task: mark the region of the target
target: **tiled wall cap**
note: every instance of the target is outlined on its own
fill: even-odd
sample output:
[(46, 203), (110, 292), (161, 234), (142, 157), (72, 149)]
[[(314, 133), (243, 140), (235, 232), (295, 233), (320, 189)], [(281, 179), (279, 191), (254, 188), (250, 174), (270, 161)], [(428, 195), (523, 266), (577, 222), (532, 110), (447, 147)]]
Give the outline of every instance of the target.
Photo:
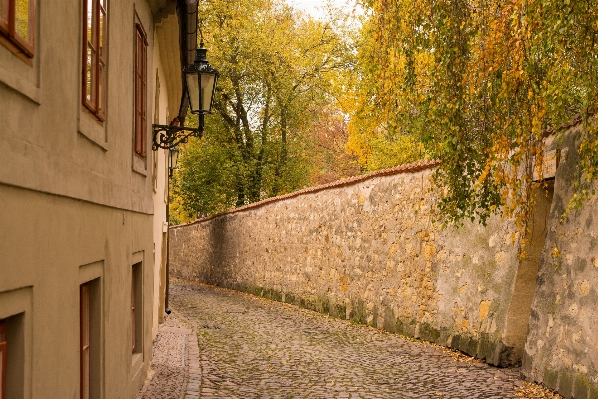
[(404, 173), (415, 172), (427, 169), (431, 169), (439, 165), (442, 161), (438, 160), (421, 160), (409, 164), (405, 164), (390, 168), (380, 170), (361, 175), (351, 177), (322, 185), (303, 189), (291, 193), (265, 199), (261, 201), (250, 204), (211, 216), (197, 219), (189, 223), (171, 227), (173, 229), (204, 222), (218, 217), (232, 214), (243, 211), (260, 207), (267, 204), (284, 200), (308, 193), (313, 193), (332, 188), (336, 188), (350, 185), (358, 183), (381, 176), (387, 176)]

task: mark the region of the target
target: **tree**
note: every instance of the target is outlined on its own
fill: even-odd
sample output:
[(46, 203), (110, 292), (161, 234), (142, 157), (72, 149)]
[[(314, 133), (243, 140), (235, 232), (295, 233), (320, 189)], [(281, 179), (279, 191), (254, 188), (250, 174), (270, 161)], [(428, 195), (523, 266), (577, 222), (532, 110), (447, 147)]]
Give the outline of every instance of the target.
[(540, 169), (544, 135), (577, 117), (582, 118), (585, 132), (580, 151), (581, 159), (577, 191), (570, 205), (577, 208), (590, 192), (590, 184), (595, 178), (598, 165), (598, 141), (595, 111), (598, 87), (596, 36), (598, 32), (598, 6), (595, 2), (560, 0), (426, 0), (415, 2), (404, 0), (369, 0), (370, 18), (363, 28), (373, 42), (366, 53), (372, 75), (358, 89), (365, 100), (361, 102), (360, 112), (369, 112), (369, 102), (380, 105), (382, 119), (390, 131), (408, 135), (424, 145), (424, 155), (443, 160), (435, 175), (436, 183), (443, 189), (439, 207), (448, 221), (457, 222), (467, 218), (485, 221), (495, 210), (514, 217), (520, 228), (525, 228), (533, 198), (532, 171)]
[(309, 184), (311, 174), (318, 172), (312, 162), (314, 147), (308, 140), (309, 132), (321, 119), (333, 115), (309, 110), (323, 109), (333, 102), (336, 76), (348, 66), (348, 45), (329, 22), (321, 22), (298, 14), (281, 0), (215, 0), (200, 3), (200, 14), (207, 17), (200, 22), (200, 29), (210, 50), (210, 61), (221, 73), (214, 102), (215, 115), (207, 117), (205, 136), (199, 140), (191, 140), (183, 151), (173, 190), (181, 199), (186, 212), (207, 215), (292, 191)]
[[(363, 23), (356, 41), (357, 54), (355, 67), (347, 80), (352, 81), (351, 89), (346, 91), (343, 103), (343, 108), (350, 118), (347, 148), (350, 153), (358, 157), (359, 163), (364, 170), (371, 171), (407, 163), (427, 157), (417, 130), (409, 124), (415, 121), (410, 116), (413, 109), (412, 101), (403, 93), (396, 92), (405, 82), (403, 71), (398, 70), (397, 66), (404, 63), (405, 59), (392, 57), (382, 63), (379, 57), (380, 48), (376, 40), (378, 36), (376, 22), (371, 18)], [(423, 74), (427, 71), (428, 64), (420, 61), (418, 70)], [(399, 120), (403, 117), (404, 121)]]
[(348, 153), (345, 148), (349, 136), (346, 118), (338, 109), (327, 107), (312, 110), (312, 112), (321, 114), (316, 117), (316, 121), (306, 133), (306, 142), (310, 144), (310, 152), (309, 157), (312, 163), (313, 171), (310, 180), (310, 185), (319, 185), (328, 183), (348, 177), (360, 174), (361, 170), (358, 161), (357, 157)]

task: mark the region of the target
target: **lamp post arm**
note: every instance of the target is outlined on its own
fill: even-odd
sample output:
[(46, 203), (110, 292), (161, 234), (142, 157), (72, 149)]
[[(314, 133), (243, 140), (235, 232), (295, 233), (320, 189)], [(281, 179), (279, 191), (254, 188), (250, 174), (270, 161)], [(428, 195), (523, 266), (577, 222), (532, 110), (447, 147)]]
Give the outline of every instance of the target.
[(156, 151), (158, 148), (169, 149), (181, 143), (186, 143), (189, 137), (197, 137), (201, 139), (204, 128), (204, 116), (199, 114), (198, 123), (198, 128), (174, 126), (172, 125), (162, 125), (156, 124), (152, 125), (153, 133), (152, 150)]

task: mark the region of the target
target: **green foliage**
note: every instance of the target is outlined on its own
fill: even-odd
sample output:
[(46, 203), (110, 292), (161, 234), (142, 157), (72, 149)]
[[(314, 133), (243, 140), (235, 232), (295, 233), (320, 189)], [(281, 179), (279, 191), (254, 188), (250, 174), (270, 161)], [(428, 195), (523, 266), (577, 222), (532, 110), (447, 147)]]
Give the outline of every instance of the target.
[(206, 135), (201, 139), (193, 140), (183, 148), (180, 156), (178, 169), (172, 179), (173, 187), (173, 194), (182, 197), (182, 208), (191, 215), (209, 215), (221, 212), (230, 208), (236, 202), (235, 177), (239, 170), (239, 164), (233, 161), (239, 156), (229, 147), (221, 145), (220, 142), (227, 140), (226, 129), (212, 124), (216, 121), (211, 121), (210, 135)]
[(331, 113), (319, 112), (334, 103), (337, 76), (350, 65), (348, 46), (334, 26), (334, 21), (324, 22), (314, 20), (296, 13), (282, 0), (216, 0), (200, 3), (199, 15), (206, 17), (200, 22), (210, 61), (221, 73), (214, 102), (214, 114), (206, 117), (206, 130), (202, 139), (190, 141), (181, 153), (180, 168), (174, 181), (173, 195), (180, 199), (181, 209), (179, 213), (209, 215), (299, 189), (309, 184), (312, 175), (321, 173), (322, 165), (313, 161), (321, 151), (310, 138), (324, 118), (333, 118)]
[[(581, 162), (572, 207), (578, 207), (590, 193), (590, 183), (595, 179), (598, 162), (598, 144), (596, 123), (594, 117), (598, 87), (596, 36), (598, 32), (598, 6), (595, 2), (559, 0), (424, 0), (416, 2), (405, 0), (369, 0), (370, 16), (363, 28), (364, 35), (372, 41), (364, 46), (363, 55), (370, 65), (362, 74), (369, 72), (372, 76), (361, 78), (358, 91), (363, 99), (357, 111), (380, 118), (367, 133), (371, 135), (377, 126), (386, 126), (390, 140), (379, 134), (375, 138), (389, 143), (399, 135), (405, 135), (424, 146), (424, 156), (443, 159), (435, 176), (436, 182), (444, 190), (439, 206), (449, 222), (479, 218), (483, 223), (495, 210), (513, 216), (521, 229), (525, 228), (533, 200), (533, 171), (541, 172), (544, 134), (581, 115), (585, 134), (580, 150)], [(382, 110), (376, 114), (375, 105)]]

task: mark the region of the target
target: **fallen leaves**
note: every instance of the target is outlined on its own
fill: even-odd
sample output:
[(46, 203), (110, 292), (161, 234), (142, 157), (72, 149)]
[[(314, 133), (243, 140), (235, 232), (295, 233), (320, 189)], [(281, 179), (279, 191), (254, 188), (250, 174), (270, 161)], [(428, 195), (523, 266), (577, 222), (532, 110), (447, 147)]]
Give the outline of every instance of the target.
[(553, 392), (546, 388), (534, 383), (525, 382), (524, 381), (522, 385), (516, 389), (516, 395), (521, 398), (532, 399), (563, 399), (563, 397)]

